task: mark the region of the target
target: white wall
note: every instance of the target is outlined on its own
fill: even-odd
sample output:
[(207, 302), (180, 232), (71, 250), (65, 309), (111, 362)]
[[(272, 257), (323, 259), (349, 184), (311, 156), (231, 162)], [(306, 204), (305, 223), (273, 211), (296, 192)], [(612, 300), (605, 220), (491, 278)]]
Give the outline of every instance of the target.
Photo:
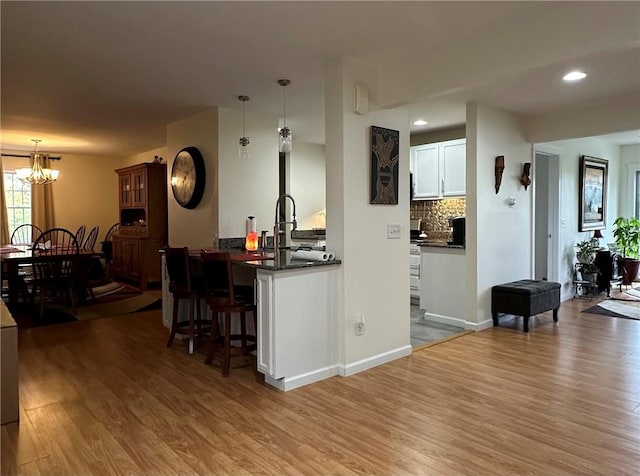
[[(183, 120), (169, 124), (167, 128), (167, 144), (166, 148), (168, 204), (169, 245), (196, 248), (211, 246), (214, 235), (217, 231), (218, 217), (218, 111), (215, 107)], [(205, 162), (206, 178), (205, 190), (200, 204), (194, 209), (186, 209), (178, 205), (173, 196), (170, 185), (170, 173), (174, 158), (181, 149), (190, 146), (194, 146), (198, 148)]]
[[(354, 84), (363, 84), (369, 89), (371, 109), (375, 109), (375, 70), (348, 60), (332, 62), (328, 71), (326, 87), (327, 223), (327, 247), (336, 250), (338, 258), (345, 260), (340, 266), (341, 293), (338, 297), (340, 358), (348, 373), (349, 366), (357, 362), (410, 347), (409, 315), (410, 311), (408, 262), (409, 258), (408, 222), (409, 218), (409, 182), (405, 179), (409, 173), (409, 117), (407, 108), (371, 112), (367, 115), (356, 115), (352, 110)], [(370, 125), (400, 130), (399, 192), (399, 205), (369, 205), (370, 153)], [(390, 222), (402, 225), (402, 239), (387, 240), (387, 226)], [(365, 316), (366, 334), (355, 336), (355, 318), (360, 314)]]
[(560, 150), (561, 202), (561, 222), (565, 225), (560, 229), (559, 244), (560, 265), (559, 274), (562, 286), (562, 300), (573, 296), (572, 280), (575, 260), (575, 244), (592, 236), (594, 232), (578, 232), (579, 219), (578, 215), (579, 197), (579, 161), (581, 154), (608, 160), (608, 167), (607, 207), (605, 213), (606, 229), (602, 231), (604, 238), (600, 240), (602, 245), (613, 242), (612, 230), (614, 221), (618, 215), (619, 204), (620, 150), (620, 146), (608, 144), (601, 139), (593, 138), (584, 138), (547, 143)]
[(566, 108), (549, 113), (524, 118), (522, 122), (528, 140), (532, 143), (537, 143), (561, 140), (568, 138), (583, 138), (615, 132), (640, 129), (640, 116), (636, 107), (632, 107), (629, 103), (629, 97), (622, 97), (603, 104), (589, 105)]
[[(467, 267), (468, 275), (467, 290), (467, 322), (483, 326), (491, 319), (491, 286), (498, 284), (532, 277), (531, 260), (531, 208), (532, 186), (525, 191), (519, 182), (523, 163), (531, 161), (533, 147), (526, 140), (516, 116), (503, 110), (481, 104), (473, 103), (467, 105)], [(495, 157), (504, 156), (505, 167), (499, 192), (495, 193)], [(516, 199), (516, 207), (507, 207), (506, 200), (510, 195)]]
[(324, 228), (325, 216), (317, 214), (326, 207), (325, 192), (326, 181), (325, 150), (324, 145), (305, 143), (296, 143), (290, 156), (290, 193), (296, 200), (298, 224), (298, 229)]
[[(279, 169), (278, 134), (277, 135), (278, 118), (250, 113), (246, 113), (246, 133), (250, 139), (251, 159), (242, 161), (238, 155), (238, 141), (242, 133), (242, 112), (234, 109), (219, 108), (219, 147), (218, 151), (219, 161), (219, 232), (221, 238), (240, 237), (246, 236), (245, 221), (249, 214), (256, 217), (258, 231), (266, 229), (271, 237), (273, 231), (276, 201), (278, 197)], [(292, 157), (296, 154), (295, 143)]]
[[(138, 164), (143, 163), (153, 162), (154, 158), (156, 155), (163, 158), (163, 163), (167, 164), (171, 164), (173, 161), (173, 157), (167, 157), (167, 147), (165, 146), (160, 148), (155, 149), (134, 155), (127, 158), (123, 159), (123, 163), (122, 167), (125, 167)], [(170, 168), (167, 173), (170, 174)], [(171, 191), (168, 192), (171, 194)]]
[(634, 200), (633, 196), (634, 190), (633, 182), (636, 172), (640, 170), (640, 144), (620, 146), (620, 155), (619, 210), (618, 215), (629, 217), (634, 215)]

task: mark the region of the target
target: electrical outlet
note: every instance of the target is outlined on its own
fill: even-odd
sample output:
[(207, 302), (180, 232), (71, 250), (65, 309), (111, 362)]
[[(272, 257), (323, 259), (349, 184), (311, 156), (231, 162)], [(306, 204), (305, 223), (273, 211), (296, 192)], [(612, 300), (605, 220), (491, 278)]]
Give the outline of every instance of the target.
[(387, 238), (390, 239), (400, 239), (401, 237), (401, 225), (399, 224), (388, 224), (387, 227)]
[(365, 328), (364, 315), (360, 314), (356, 316), (355, 329), (355, 331), (356, 335), (360, 336), (364, 334), (365, 332)]

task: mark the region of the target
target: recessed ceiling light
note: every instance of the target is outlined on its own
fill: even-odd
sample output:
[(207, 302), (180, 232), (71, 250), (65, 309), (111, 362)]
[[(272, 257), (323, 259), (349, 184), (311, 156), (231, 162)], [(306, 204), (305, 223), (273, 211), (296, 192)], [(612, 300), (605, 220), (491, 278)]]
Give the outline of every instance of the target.
[(413, 125), (418, 126), (423, 126), (427, 124), (428, 124), (428, 122), (424, 120), (420, 119), (413, 122)]
[(578, 81), (584, 79), (587, 75), (587, 74), (581, 71), (572, 71), (563, 76), (563, 80), (569, 82)]

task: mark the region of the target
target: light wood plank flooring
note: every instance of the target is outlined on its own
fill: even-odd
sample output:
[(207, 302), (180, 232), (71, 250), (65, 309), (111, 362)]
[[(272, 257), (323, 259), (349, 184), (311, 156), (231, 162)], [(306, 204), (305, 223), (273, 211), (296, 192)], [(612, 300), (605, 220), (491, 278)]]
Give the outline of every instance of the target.
[[(574, 300), (563, 303), (557, 325), (548, 312), (532, 321), (529, 335), (515, 328), (502, 327), (468, 335), (416, 352), (411, 356), (348, 378), (337, 377), (284, 394), (256, 382), (250, 367), (232, 368), (230, 378), (222, 378), (219, 368), (203, 365), (202, 355), (188, 356), (180, 343), (167, 350), (159, 311), (34, 329), (20, 332), (20, 375), (21, 423), (1, 427), (1, 474), (48, 475), (297, 474), (461, 475), (565, 475), (636, 475), (640, 473), (640, 322), (579, 313), (596, 302)], [(511, 324), (521, 328), (520, 320), (511, 320)]]

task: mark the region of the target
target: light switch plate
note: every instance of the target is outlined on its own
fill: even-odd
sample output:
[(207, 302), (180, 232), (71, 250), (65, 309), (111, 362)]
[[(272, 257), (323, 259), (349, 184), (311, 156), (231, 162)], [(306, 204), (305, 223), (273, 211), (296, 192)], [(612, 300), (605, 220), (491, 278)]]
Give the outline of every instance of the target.
[(390, 239), (400, 239), (401, 237), (401, 225), (399, 224), (388, 224), (387, 227), (387, 238)]

